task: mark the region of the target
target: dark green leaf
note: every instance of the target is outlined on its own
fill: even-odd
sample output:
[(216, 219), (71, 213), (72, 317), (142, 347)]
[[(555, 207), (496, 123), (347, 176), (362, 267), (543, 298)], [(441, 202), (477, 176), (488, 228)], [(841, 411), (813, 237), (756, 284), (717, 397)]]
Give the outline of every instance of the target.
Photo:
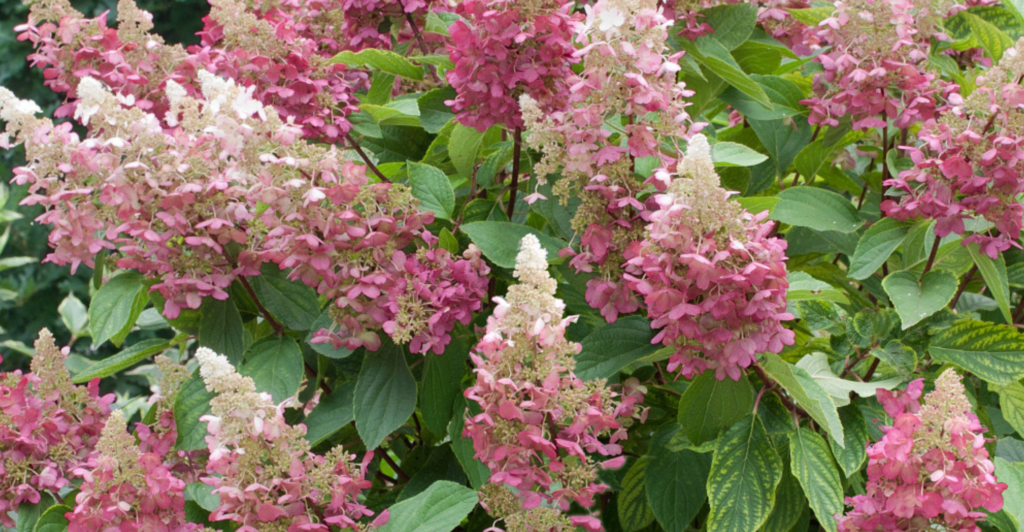
[(709, 370), (696, 377), (687, 388), (680, 399), (678, 414), (678, 421), (687, 437), (693, 444), (698, 445), (714, 440), (722, 429), (730, 427), (749, 413), (753, 405), (754, 393), (753, 388), (745, 378), (735, 381), (729, 379), (717, 380), (714, 370)]
[(246, 362), (238, 371), (242, 374), (252, 377), (258, 390), (270, 393), (277, 404), (297, 393), (304, 374), (304, 364), (300, 347), (296, 341), (289, 337), (280, 337), (272, 335), (259, 339), (251, 346), (246, 354)]
[(86, 369), (74, 375), (73, 382), (78, 383), (88, 382), (95, 378), (101, 378), (111, 376), (167, 349), (171, 346), (165, 339), (151, 338), (137, 343), (112, 356), (94, 363)]
[(313, 448), (328, 439), (354, 420), (354, 413), (353, 409), (356, 381), (346, 381), (338, 386), (327, 396), (322, 398), (306, 418), (305, 423), (307, 427), (306, 438)]
[(289, 280), (283, 271), (273, 264), (269, 263), (261, 267), (261, 275), (253, 279), (252, 287), (263, 306), (282, 324), (286, 327), (293, 330), (308, 330), (321, 314), (318, 298), (314, 290), (298, 281)]
[(200, 310), (202, 319), (199, 325), (198, 342), (200, 346), (207, 347), (219, 354), (226, 356), (232, 364), (236, 365), (240, 364), (243, 358), (245, 347), (244, 331), (241, 316), (235, 304), (231, 299), (225, 300), (219, 300), (211, 297), (204, 300)]
[(577, 355), (575, 372), (577, 376), (584, 380), (591, 380), (599, 378), (610, 378), (629, 365), (658, 350), (662, 346), (650, 343), (654, 334), (647, 319), (639, 316), (626, 316), (593, 332), (582, 341), (582, 351)]
[(834, 192), (818, 188), (803, 186), (786, 189), (778, 194), (780, 200), (772, 212), (771, 219), (791, 225), (806, 227), (818, 230), (825, 230), (849, 233), (857, 230), (863, 223), (855, 207), (849, 200)]
[(423, 80), (423, 69), (418, 67), (402, 56), (392, 51), (372, 48), (367, 48), (358, 52), (346, 51), (341, 52), (332, 58), (331, 63), (340, 63), (357, 68), (364, 67), (415, 80)]
[(1015, 327), (973, 320), (966, 319), (955, 322), (932, 339), (929, 350), (933, 359), (938, 362), (952, 363), (991, 383), (999, 385), (1008, 385), (1024, 378), (1024, 336)]
[(851, 259), (848, 276), (852, 279), (862, 280), (872, 275), (887, 261), (889, 257), (904, 240), (913, 224), (906, 222), (901, 222), (891, 218), (883, 218), (865, 231), (858, 242), (856, 251)]
[(484, 221), (465, 224), (460, 227), (480, 249), (485, 257), (498, 266), (504, 268), (514, 268), (521, 241), (526, 234), (532, 234), (536, 236), (547, 253), (549, 260), (557, 257), (560, 250), (568, 245), (565, 242), (546, 235), (529, 226), (507, 222)]
[(822, 437), (809, 429), (801, 427), (790, 436), (791, 465), (793, 474), (799, 481), (820, 524), (832, 532), (836, 532), (836, 522), (833, 516), (844, 511), (843, 496), (843, 489), (839, 475), (828, 446)]
[(454, 405), (461, 394), (461, 380), (467, 370), (468, 348), (462, 340), (455, 337), (447, 347), (443, 355), (427, 354), (423, 376), (423, 393), (420, 399), (423, 421), (432, 432), (443, 437), (451, 420)]
[(368, 354), (364, 359), (355, 389), (354, 410), (356, 425), (359, 435), (368, 449), (376, 449), (385, 437), (404, 424), (414, 412), (416, 405), (416, 383), (405, 361), (402, 348), (394, 344), (385, 337), (383, 344), (377, 352)]
[(845, 447), (838, 446), (834, 440), (830, 440), (832, 450), (835, 457), (847, 478), (851, 477), (855, 473), (860, 470), (866, 459), (866, 446), (868, 442), (868, 436), (866, 422), (860, 409), (855, 403), (839, 409), (839, 416), (844, 428)]
[(666, 532), (685, 532), (707, 499), (706, 483), (710, 470), (711, 455), (685, 450), (676, 452), (664, 451), (651, 455), (646, 470), (646, 484), (645, 489), (649, 505), (659, 523)]
[(655, 516), (647, 500), (645, 474), (650, 456), (645, 456), (636, 461), (626, 473), (622, 481), (622, 491), (618, 493), (617, 504), (619, 521), (624, 532), (635, 532), (642, 529), (654, 521)]
[(90, 332), (94, 346), (98, 346), (109, 340), (118, 348), (134, 325), (150, 298), (143, 282), (143, 276), (135, 272), (125, 272), (110, 279), (98, 290), (91, 300), (88, 313)]
[(180, 388), (173, 408), (177, 431), (176, 449), (185, 451), (207, 449), (205, 438), (207, 434), (205, 422), (201, 422), (198, 418), (209, 413), (210, 409), (209, 401), (216, 395), (208, 390), (197, 370)]

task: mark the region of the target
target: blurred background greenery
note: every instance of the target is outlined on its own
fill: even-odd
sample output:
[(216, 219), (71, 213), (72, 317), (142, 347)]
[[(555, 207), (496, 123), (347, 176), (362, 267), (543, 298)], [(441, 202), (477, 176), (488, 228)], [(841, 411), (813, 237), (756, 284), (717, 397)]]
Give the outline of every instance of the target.
[[(18, 206), (28, 187), (11, 184), (12, 169), (24, 163), (24, 151), (18, 148), (10, 151), (0, 151), (0, 353), (4, 358), (0, 371), (27, 366), (30, 347), (41, 327), (47, 327), (55, 334), (59, 345), (72, 344), (71, 364), (85, 364), (116, 351), (110, 344), (94, 350), (89, 339), (74, 337), (72, 329), (79, 329), (88, 307), (93, 270), (83, 265), (73, 276), (68, 267), (42, 262), (50, 250), (47, 240), (49, 229), (33, 222), (42, 208)], [(13, 27), (26, 22), (29, 8), (18, 0), (0, 0), (0, 84), (14, 92), (18, 97), (35, 100), (50, 115), (63, 98), (43, 85), (42, 71), (31, 67), (26, 57), (33, 51), (29, 43), (18, 40)], [(202, 28), (202, 19), (209, 11), (207, 0), (137, 0), (138, 6), (154, 14), (155, 29), (168, 43), (195, 44), (199, 41), (195, 34)], [(72, 5), (87, 16), (94, 17), (107, 12), (109, 26), (115, 27), (117, 0), (71, 0)], [(155, 334), (145, 329), (132, 334), (142, 337)], [(143, 381), (125, 382), (127, 386), (142, 385)]]

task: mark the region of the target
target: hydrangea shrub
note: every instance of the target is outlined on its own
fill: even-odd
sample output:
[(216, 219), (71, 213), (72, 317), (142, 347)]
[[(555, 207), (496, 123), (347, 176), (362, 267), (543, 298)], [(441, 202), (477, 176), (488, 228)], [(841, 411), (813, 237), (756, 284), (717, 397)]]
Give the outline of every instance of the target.
[[(1024, 15), (1018, 2), (990, 0), (520, 0), (212, 0), (194, 46), (173, 45), (154, 32), (153, 15), (123, 0), (113, 16), (87, 17), (66, 0), (36, 0), (16, 34), (35, 49), (26, 59), (63, 102), (48, 116), (14, 84), (0, 88), (0, 148), (24, 150), (26, 162), (8, 175), (22, 209), (49, 231), (47, 263), (93, 273), (88, 307), (71, 295), (60, 308), (64, 328), (40, 331), (27, 368), (0, 373), (0, 527), (37, 532), (369, 532), (757, 532), (1000, 531), (1024, 530), (1024, 89)], [(16, 268), (28, 259), (0, 259), (0, 269)]]

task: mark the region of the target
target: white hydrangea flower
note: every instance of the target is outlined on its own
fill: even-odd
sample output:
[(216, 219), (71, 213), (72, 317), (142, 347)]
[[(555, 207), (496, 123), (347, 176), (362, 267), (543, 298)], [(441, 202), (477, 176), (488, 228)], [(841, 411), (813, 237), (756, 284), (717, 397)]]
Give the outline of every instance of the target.
[(706, 138), (703, 134), (696, 134), (689, 140), (686, 153), (683, 159), (679, 164), (678, 171), (680, 175), (688, 176), (695, 179), (719, 181), (719, 178), (714, 168), (714, 164), (712, 156), (712, 149)]
[(34, 101), (28, 100), (21, 100), (11, 91), (4, 87), (0, 86), (0, 119), (10, 122), (17, 122), (29, 118), (42, 111)]
[(97, 113), (109, 96), (107, 90), (102, 83), (94, 78), (87, 76), (81, 80), (76, 90), (79, 100), (74, 114), (74, 118), (80, 120), (83, 125), (87, 126), (91, 117)]
[(200, 375), (206, 385), (208, 391), (220, 393), (231, 392), (238, 392), (242, 393), (255, 391), (255, 385), (251, 378), (239, 375), (226, 356), (221, 355), (206, 347), (200, 347), (196, 352), (195, 356), (200, 364)]
[(200, 70), (197, 74), (200, 81), (200, 89), (206, 100), (205, 107), (206, 112), (212, 114), (216, 114), (220, 112), (221, 108), (232, 96), (232, 89), (235, 87), (232, 81), (220, 77), (206, 70)]

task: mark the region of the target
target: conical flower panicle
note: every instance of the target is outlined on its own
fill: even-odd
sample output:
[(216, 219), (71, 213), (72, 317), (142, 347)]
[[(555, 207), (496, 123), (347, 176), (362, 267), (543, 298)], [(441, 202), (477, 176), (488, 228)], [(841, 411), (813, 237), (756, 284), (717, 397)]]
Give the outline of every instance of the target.
[[(486, 490), (484, 504), (491, 503), (495, 517), (504, 519), (509, 530), (529, 530), (514, 523), (544, 518), (544, 522), (564, 522), (555, 509), (568, 510), (572, 501), (591, 508), (595, 496), (608, 488), (596, 479), (599, 468), (620, 467), (623, 457), (600, 461), (594, 455), (613, 457), (623, 452), (618, 442), (623, 440), (645, 390), (631, 381), (619, 397), (601, 380), (584, 382), (572, 373), (580, 345), (565, 338), (565, 329), (576, 317), (563, 318), (564, 303), (555, 297), (557, 284), (547, 271), (546, 252), (533, 234), (523, 237), (514, 273), (520, 284), (510, 286), (506, 298), (495, 297), (496, 308), (488, 320), (485, 336), (471, 353), (477, 377), (475, 385), (466, 391), (466, 397), (478, 403), (483, 412), (466, 420), (464, 435), (472, 438), (476, 454), (491, 470), (490, 481), (496, 485)], [(589, 516), (572, 516), (564, 523), (594, 523), (598, 520)], [(515, 498), (503, 485), (518, 489), (516, 503), (508, 502)], [(543, 511), (537, 506), (543, 504), (554, 506)], [(530, 517), (519, 514), (525, 509)]]

